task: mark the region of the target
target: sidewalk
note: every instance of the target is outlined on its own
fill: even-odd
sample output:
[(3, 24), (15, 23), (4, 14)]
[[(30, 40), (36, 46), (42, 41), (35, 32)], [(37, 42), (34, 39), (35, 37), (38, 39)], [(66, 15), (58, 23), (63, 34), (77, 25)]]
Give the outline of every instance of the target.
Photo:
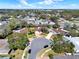
[(42, 58), (38, 57), (37, 59), (49, 59), (49, 57), (47, 56), (43, 56)]

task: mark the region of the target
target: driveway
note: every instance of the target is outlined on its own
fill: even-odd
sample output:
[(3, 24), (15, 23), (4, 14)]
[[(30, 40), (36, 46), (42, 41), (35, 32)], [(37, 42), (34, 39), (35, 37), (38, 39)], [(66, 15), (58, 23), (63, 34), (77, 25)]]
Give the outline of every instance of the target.
[(36, 59), (36, 56), (39, 51), (44, 48), (45, 44), (46, 45), (50, 46), (50, 41), (45, 38), (35, 38), (31, 43), (30, 50), (31, 48), (31, 53), (29, 55), (28, 59)]

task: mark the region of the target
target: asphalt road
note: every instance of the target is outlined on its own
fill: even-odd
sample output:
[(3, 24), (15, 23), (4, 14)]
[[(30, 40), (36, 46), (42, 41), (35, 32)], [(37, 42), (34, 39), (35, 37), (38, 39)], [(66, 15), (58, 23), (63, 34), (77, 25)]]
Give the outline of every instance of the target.
[(28, 58), (29, 59), (36, 59), (36, 56), (39, 51), (44, 48), (45, 45), (50, 45), (50, 41), (45, 38), (35, 38), (32, 42), (30, 48), (31, 48), (31, 52)]

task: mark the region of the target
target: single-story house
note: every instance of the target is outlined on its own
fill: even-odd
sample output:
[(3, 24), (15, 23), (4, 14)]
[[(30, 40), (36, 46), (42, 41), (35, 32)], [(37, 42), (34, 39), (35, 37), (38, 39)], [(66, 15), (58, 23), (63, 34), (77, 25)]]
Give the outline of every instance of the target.
[(25, 28), (21, 28), (23, 29), (13, 30), (13, 33), (26, 33), (27, 31), (27, 29)]
[(5, 55), (9, 54), (10, 51), (8, 41), (7, 43), (7, 39), (0, 39), (0, 55)]
[(27, 22), (27, 24), (40, 25), (54, 25), (55, 23), (51, 21), (44, 19), (40, 19), (40, 21), (38, 17), (30, 17), (28, 16), (23, 19), (21, 20), (25, 20), (23, 21)]
[(0, 21), (0, 27), (2, 25), (6, 25), (7, 23), (7, 21)]
[(65, 34), (69, 33), (69, 31), (59, 28), (56, 29), (53, 29), (48, 31), (53, 33), (53, 35), (59, 34), (62, 34), (67, 35)]

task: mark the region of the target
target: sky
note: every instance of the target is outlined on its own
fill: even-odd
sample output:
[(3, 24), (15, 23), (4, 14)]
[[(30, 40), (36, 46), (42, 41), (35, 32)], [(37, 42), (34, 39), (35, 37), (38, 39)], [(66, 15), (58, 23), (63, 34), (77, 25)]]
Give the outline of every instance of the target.
[(0, 0), (0, 9), (79, 9), (79, 0)]

